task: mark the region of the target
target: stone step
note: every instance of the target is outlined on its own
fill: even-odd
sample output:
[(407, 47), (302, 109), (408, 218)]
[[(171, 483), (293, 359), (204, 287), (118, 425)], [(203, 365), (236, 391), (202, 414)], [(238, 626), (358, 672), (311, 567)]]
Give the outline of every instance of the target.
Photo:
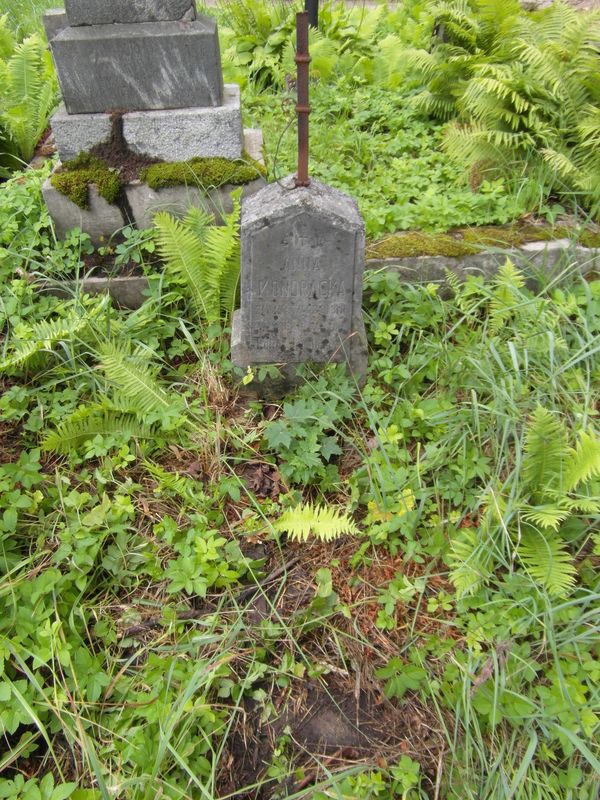
[[(243, 133), (240, 90), (238, 84), (229, 84), (224, 87), (223, 106), (134, 112), (123, 115), (123, 137), (132, 152), (165, 161), (186, 161), (196, 157), (221, 157), (233, 160), (240, 158), (243, 148)], [(61, 162), (69, 161), (82, 152), (88, 152), (95, 146), (110, 141), (112, 129), (111, 116), (105, 113), (95, 114), (68, 114), (63, 104), (50, 121)]]
[(194, 0), (65, 0), (65, 7), (71, 26), (101, 25), (105, 24), (122, 23), (154, 22), (158, 21), (191, 20), (196, 18)]
[(199, 16), (198, 20), (186, 22), (165, 22), (68, 27), (52, 38), (51, 45), (67, 113), (74, 114), (219, 106), (223, 103), (223, 83), (217, 26), (214, 20), (206, 16)]

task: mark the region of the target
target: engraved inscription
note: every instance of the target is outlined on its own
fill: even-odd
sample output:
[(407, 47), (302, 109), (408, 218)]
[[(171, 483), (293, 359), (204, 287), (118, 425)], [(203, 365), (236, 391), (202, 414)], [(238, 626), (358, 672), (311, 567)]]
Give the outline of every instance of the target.
[(339, 281), (331, 280), (312, 281), (308, 280), (279, 280), (261, 279), (259, 287), (259, 298), (285, 298), (304, 297), (312, 299), (322, 298), (326, 299), (344, 294), (346, 290), (345, 284)]

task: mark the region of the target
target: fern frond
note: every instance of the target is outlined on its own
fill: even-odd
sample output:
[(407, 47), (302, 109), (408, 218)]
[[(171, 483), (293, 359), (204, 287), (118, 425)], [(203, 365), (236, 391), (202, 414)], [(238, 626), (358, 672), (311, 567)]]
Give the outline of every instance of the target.
[(535, 506), (526, 506), (522, 512), (522, 518), (526, 521), (545, 529), (559, 530), (560, 524), (566, 520), (569, 516), (569, 510), (564, 508), (560, 508), (555, 505), (549, 504)]
[(486, 584), (492, 575), (494, 560), (489, 543), (484, 541), (479, 530), (472, 528), (467, 528), (460, 531), (452, 541), (449, 555), (450, 571), (450, 579), (455, 587), (459, 596), (463, 596), (475, 593), (482, 585)]
[(565, 465), (572, 452), (568, 445), (565, 427), (561, 420), (549, 411), (539, 406), (533, 414), (527, 430), (524, 449), (525, 453), (523, 461), (523, 476), (533, 492), (544, 492), (557, 487), (560, 483), (565, 471)]
[(572, 453), (566, 465), (564, 482), (567, 492), (575, 489), (582, 483), (600, 476), (600, 439), (593, 433), (581, 432), (575, 449)]
[(308, 541), (311, 535), (320, 540), (325, 542), (334, 540), (346, 534), (358, 534), (358, 529), (348, 513), (329, 506), (314, 506), (310, 503), (306, 503), (297, 506), (284, 512), (274, 524), (274, 529), (279, 532), (288, 534), (292, 539), (299, 541)]
[(600, 500), (589, 497), (581, 497), (573, 498), (567, 497), (561, 499), (561, 505), (570, 512), (578, 512), (582, 514), (591, 515), (600, 514)]
[(532, 529), (523, 533), (518, 550), (518, 556), (534, 581), (542, 586), (553, 596), (565, 597), (574, 585), (576, 570), (566, 544), (557, 534), (545, 533)]
[(176, 472), (170, 472), (166, 470), (158, 464), (146, 461), (145, 465), (151, 476), (155, 479), (162, 489), (166, 489), (176, 495), (189, 504), (197, 504), (202, 491), (198, 489), (198, 482)]
[(193, 229), (178, 220), (167, 212), (158, 212), (154, 218), (158, 251), (165, 264), (166, 270), (185, 283), (197, 311), (204, 320), (207, 316), (207, 304), (206, 300), (207, 288), (202, 271), (203, 255), (203, 246), (202, 241)]
[(27, 338), (17, 341), (11, 354), (0, 362), (0, 372), (24, 366), (37, 354), (43, 351), (50, 352), (60, 342), (71, 341), (82, 334), (85, 330), (106, 306), (109, 296), (105, 296), (86, 313), (81, 313), (80, 309), (73, 311), (64, 318), (51, 321), (44, 320), (33, 325), (28, 333)]
[(180, 398), (169, 394), (161, 386), (150, 368), (141, 364), (139, 358), (133, 357), (124, 347), (109, 343), (100, 348), (101, 362), (100, 366), (107, 378), (111, 382), (122, 398), (126, 400), (129, 405), (129, 410), (141, 416), (155, 412), (166, 411), (180, 404)]
[(47, 452), (51, 452), (61, 455), (67, 455), (81, 447), (85, 442), (93, 439), (97, 436), (117, 436), (128, 440), (133, 438), (146, 439), (152, 438), (156, 433), (151, 426), (140, 423), (134, 415), (115, 412), (107, 409), (88, 408), (77, 411), (47, 434), (42, 443), (42, 449)]

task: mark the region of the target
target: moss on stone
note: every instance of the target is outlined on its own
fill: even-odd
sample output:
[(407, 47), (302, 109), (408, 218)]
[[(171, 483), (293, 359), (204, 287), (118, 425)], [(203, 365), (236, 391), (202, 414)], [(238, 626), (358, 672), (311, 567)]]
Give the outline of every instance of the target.
[(600, 230), (585, 229), (581, 234), (579, 239), (579, 243), (583, 246), (592, 249), (600, 249)]
[(122, 184), (117, 172), (111, 169), (100, 159), (88, 153), (82, 153), (74, 159), (64, 163), (61, 167), (51, 178), (52, 185), (80, 208), (85, 209), (89, 208), (89, 187), (91, 183), (97, 187), (99, 195), (105, 199), (109, 204), (114, 204), (117, 200), (122, 189)]
[(221, 157), (203, 158), (198, 157), (186, 162), (167, 162), (150, 165), (140, 175), (141, 180), (154, 190), (175, 186), (196, 184), (203, 187), (217, 187), (225, 184), (242, 185), (247, 184), (265, 175), (266, 171), (262, 165), (244, 153), (242, 158), (237, 160), (229, 160)]
[(600, 230), (587, 228), (577, 232), (564, 225), (553, 226), (541, 224), (523, 223), (516, 223), (508, 226), (486, 226), (458, 229), (444, 233), (429, 233), (418, 231), (401, 232), (391, 235), (380, 241), (367, 245), (367, 256), (371, 259), (399, 258), (423, 256), (435, 256), (458, 257), (475, 254), (484, 249), (498, 248), (503, 249), (516, 248), (528, 243), (577, 237), (580, 244), (586, 247), (600, 247)]

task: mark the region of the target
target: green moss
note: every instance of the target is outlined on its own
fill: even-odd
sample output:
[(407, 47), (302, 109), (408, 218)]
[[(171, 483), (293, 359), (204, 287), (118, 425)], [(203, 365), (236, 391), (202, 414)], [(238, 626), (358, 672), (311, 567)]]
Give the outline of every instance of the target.
[(99, 195), (112, 205), (116, 202), (122, 189), (122, 184), (118, 174), (107, 166), (101, 159), (86, 153), (82, 153), (74, 159), (63, 164), (60, 170), (51, 177), (51, 182), (54, 187), (82, 209), (87, 209), (89, 205), (89, 188), (90, 184), (96, 185)]
[(230, 160), (218, 157), (212, 158), (195, 158), (186, 162), (178, 162), (153, 164), (145, 169), (139, 177), (154, 190), (167, 187), (183, 185), (197, 184), (203, 187), (214, 187), (226, 184), (241, 185), (249, 183), (266, 174), (264, 167), (244, 153), (242, 159)]
[[(485, 226), (453, 230), (447, 233), (435, 234), (417, 231), (401, 232), (387, 237), (381, 241), (369, 244), (366, 255), (370, 258), (398, 258), (418, 256), (435, 256), (458, 257), (474, 254), (484, 249), (498, 248), (505, 249), (518, 247), (530, 242), (541, 241), (549, 241), (565, 238), (573, 238), (577, 232), (564, 225), (554, 226), (539, 224), (530, 224), (516, 223), (508, 226)], [(587, 247), (600, 247), (600, 230), (586, 228), (578, 234), (579, 243)]]
[(579, 239), (579, 243), (583, 246), (593, 249), (600, 249), (600, 230), (596, 229), (585, 229), (582, 233)]

